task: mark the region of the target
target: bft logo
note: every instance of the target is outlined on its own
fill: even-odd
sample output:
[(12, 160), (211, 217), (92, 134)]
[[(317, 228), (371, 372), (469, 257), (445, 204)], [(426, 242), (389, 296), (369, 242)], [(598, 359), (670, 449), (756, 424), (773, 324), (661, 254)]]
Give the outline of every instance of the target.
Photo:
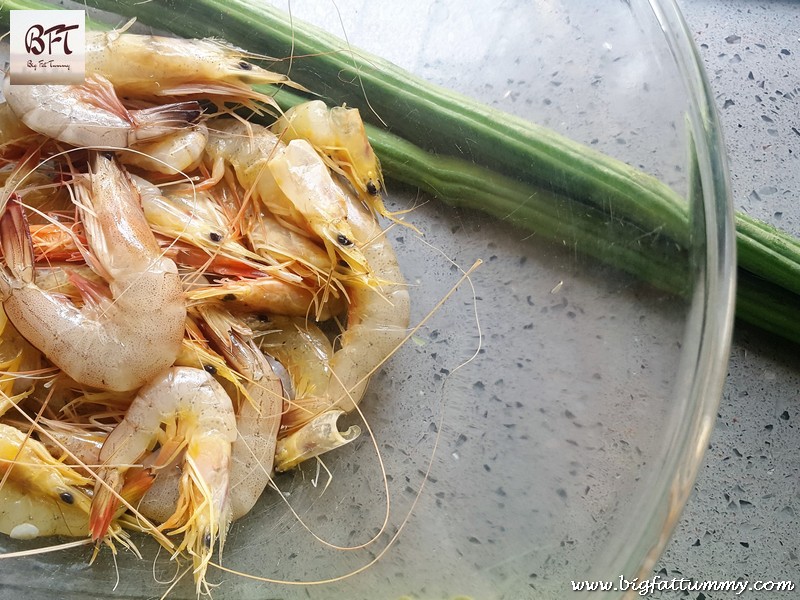
[(69, 35), (70, 31), (78, 29), (79, 25), (69, 25), (61, 23), (46, 29), (42, 25), (38, 24), (31, 26), (27, 31), (25, 35), (25, 48), (28, 53), (38, 56), (44, 53), (51, 55), (61, 53), (66, 56), (74, 54), (69, 45)]
[(11, 10), (10, 15), (10, 61), (9, 76), (11, 85), (26, 84), (71, 84), (82, 83), (85, 78), (85, 12), (80, 10), (45, 10), (41, 11)]

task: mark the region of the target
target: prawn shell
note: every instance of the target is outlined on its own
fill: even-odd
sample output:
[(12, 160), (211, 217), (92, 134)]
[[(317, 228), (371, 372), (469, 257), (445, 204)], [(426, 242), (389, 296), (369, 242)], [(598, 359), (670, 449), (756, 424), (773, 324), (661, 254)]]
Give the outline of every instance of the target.
[(126, 109), (109, 82), (101, 77), (90, 78), (82, 85), (11, 85), (7, 74), (3, 83), (3, 93), (8, 104), (20, 121), (32, 130), (51, 138), (76, 146), (98, 148), (126, 148), (138, 141), (150, 140), (168, 135), (177, 128), (185, 127), (195, 122), (202, 112), (197, 102), (183, 102), (136, 110)]
[(80, 308), (61, 295), (41, 289), (33, 278), (33, 249), (27, 224), (19, 203), (9, 203), (0, 223), (6, 270), (0, 269), (0, 285), (6, 313), (21, 334), (67, 374), (81, 384), (113, 391), (126, 391), (138, 388), (173, 363), (179, 352), (186, 318), (186, 305), (176, 264), (160, 256), (160, 248), (143, 215), (138, 196), (126, 175), (115, 162), (98, 154), (94, 160), (91, 192), (77, 185), (75, 190), (96, 270), (100, 270), (108, 282), (109, 297), (105, 291), (73, 275), (73, 282), (79, 284), (85, 301)]
[(121, 95), (142, 98), (155, 98), (167, 96), (188, 95), (203, 97), (221, 96), (226, 99), (248, 100), (269, 98), (252, 90), (251, 84), (285, 84), (297, 87), (287, 76), (270, 71), (248, 61), (248, 55), (245, 51), (215, 39), (185, 39), (162, 36), (133, 34), (114, 30), (109, 32), (87, 32), (85, 62), (86, 74), (101, 74), (112, 82)]

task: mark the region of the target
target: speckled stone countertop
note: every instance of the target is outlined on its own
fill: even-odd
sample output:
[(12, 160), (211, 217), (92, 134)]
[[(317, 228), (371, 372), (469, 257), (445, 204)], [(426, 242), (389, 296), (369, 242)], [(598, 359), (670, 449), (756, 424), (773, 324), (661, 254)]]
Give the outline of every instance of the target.
[[(681, 596), (694, 599), (800, 597), (800, 350), (737, 322), (727, 377), (715, 430), (690, 501), (657, 570), (661, 576), (707, 580), (792, 580), (797, 588), (792, 592), (746, 592), (737, 597), (731, 592), (691, 592)], [(728, 152), (734, 207), (800, 237), (800, 3), (792, 0), (678, 0), (699, 49), (718, 108)]]

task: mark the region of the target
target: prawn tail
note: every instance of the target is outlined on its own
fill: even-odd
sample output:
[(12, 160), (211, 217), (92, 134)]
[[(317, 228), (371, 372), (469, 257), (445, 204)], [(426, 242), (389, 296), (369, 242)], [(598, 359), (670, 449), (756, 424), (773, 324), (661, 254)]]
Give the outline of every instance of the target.
[(171, 134), (177, 129), (187, 127), (197, 122), (202, 115), (202, 109), (198, 101), (184, 101), (175, 103), (155, 106), (137, 110), (130, 111), (129, 115), (133, 126), (130, 135), (129, 144), (141, 142), (159, 138)]
[(361, 433), (361, 428), (356, 425), (352, 425), (344, 431), (340, 431), (337, 425), (338, 418), (345, 414), (343, 410), (335, 409), (319, 414), (299, 429), (278, 441), (275, 454), (275, 471), (284, 472), (298, 465), (304, 461), (340, 447), (357, 439)]
[(89, 517), (89, 529), (93, 541), (101, 540), (106, 536), (120, 504), (118, 491), (123, 487), (123, 478), (118, 469), (103, 469), (104, 473), (101, 475), (107, 485), (98, 482), (95, 489), (95, 493), (92, 499)]
[(34, 257), (33, 244), (27, 219), (24, 211), (16, 195), (12, 195), (0, 220), (0, 238), (4, 257), (9, 273), (4, 268), (0, 268), (0, 296), (5, 300), (11, 293), (12, 289), (20, 284), (31, 284), (34, 279)]
[(82, 98), (85, 102), (101, 110), (112, 114), (129, 123), (131, 127), (128, 136), (128, 144), (159, 138), (172, 133), (176, 128), (185, 127), (196, 122), (202, 114), (202, 110), (198, 102), (192, 101), (169, 104), (129, 110), (119, 97), (112, 83), (103, 76), (95, 74), (86, 78), (86, 82), (79, 87)]
[(128, 503), (135, 506), (145, 495), (152, 486), (155, 480), (156, 476), (152, 468), (137, 467), (130, 470), (125, 477), (125, 481), (119, 493)]
[(87, 76), (85, 82), (76, 88), (80, 91), (83, 100), (89, 104), (101, 110), (107, 111), (126, 120), (130, 119), (129, 111), (125, 107), (117, 94), (113, 84), (106, 78), (98, 74)]

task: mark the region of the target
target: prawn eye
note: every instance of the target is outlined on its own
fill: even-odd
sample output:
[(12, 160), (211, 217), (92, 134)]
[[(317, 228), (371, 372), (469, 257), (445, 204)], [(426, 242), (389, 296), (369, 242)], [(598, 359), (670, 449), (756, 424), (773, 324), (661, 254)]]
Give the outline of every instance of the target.
[(253, 69), (253, 65), (249, 63), (246, 61), (241, 61), (238, 63), (238, 67), (243, 70), (249, 71)]
[(216, 232), (210, 232), (209, 234), (209, 238), (214, 242), (220, 242), (222, 239), (222, 235)]
[(203, 542), (206, 548), (210, 548), (211, 547), (212, 539), (211, 535), (208, 531), (203, 538)]
[(366, 188), (367, 192), (371, 195), (376, 195), (380, 192), (377, 186), (372, 180), (368, 180), (366, 184)]
[(222, 300), (228, 302), (237, 300), (236, 299), (236, 295), (232, 293), (227, 293), (229, 294), (225, 294), (222, 298)]
[(72, 494), (68, 492), (64, 491), (59, 494), (60, 499), (67, 504), (72, 505), (74, 502), (74, 498)]
[(338, 243), (343, 246), (350, 246), (354, 243), (348, 238), (342, 234), (338, 234), (337, 239)]
[(212, 375), (216, 375), (217, 374), (217, 370), (215, 366), (210, 364), (205, 364), (207, 365), (203, 365), (203, 369), (208, 373)]

